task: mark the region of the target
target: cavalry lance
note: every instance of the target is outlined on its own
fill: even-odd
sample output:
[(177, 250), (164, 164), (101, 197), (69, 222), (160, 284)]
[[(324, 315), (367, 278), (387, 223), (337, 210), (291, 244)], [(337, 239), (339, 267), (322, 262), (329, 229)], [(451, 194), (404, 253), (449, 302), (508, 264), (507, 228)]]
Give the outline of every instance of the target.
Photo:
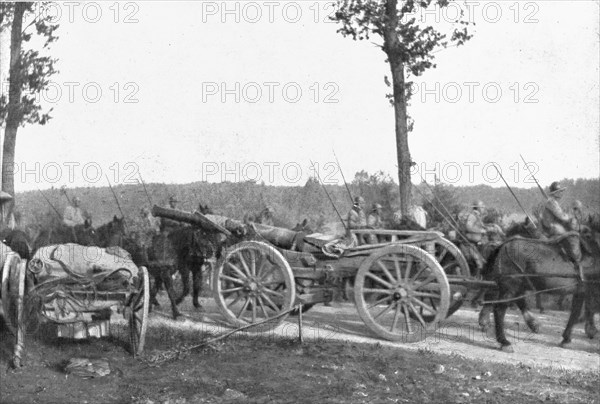
[(46, 196), (41, 190), (42, 189), (38, 189), (38, 190), (43, 197), (50, 206), (61, 220), (62, 220), (62, 216), (57, 209), (50, 201)]
[[(348, 232), (348, 229), (341, 215), (337, 209), (331, 197), (326, 189), (325, 185), (321, 182), (320, 176), (318, 172), (318, 169), (313, 170), (315, 171), (317, 178), (319, 182), (323, 188), (327, 197), (332, 205), (346, 232)], [(316, 164), (314, 164), (311, 159), (311, 165), (314, 169), (315, 165)]]
[(121, 216), (124, 220), (125, 218), (125, 216), (122, 209), (121, 208), (119, 201), (113, 189), (109, 179), (107, 175), (106, 176), (106, 177), (108, 184), (110, 190), (116, 202), (118, 208), (121, 214)]
[(531, 217), (524, 208), (519, 200), (516, 196), (513, 191), (504, 178), (501, 173), (497, 166), (493, 164), (497, 172), (516, 201), (533, 226), (533, 227), (537, 229), (537, 227), (535, 223)]
[(143, 186), (144, 191), (147, 197), (148, 201), (150, 205), (151, 206), (155, 205), (153, 204), (147, 189), (140, 172), (139, 175), (140, 181)]
[(543, 196), (547, 201), (548, 197), (546, 193), (539, 183), (535, 177), (533, 173), (530, 169), (528, 164), (525, 160), (523, 156), (520, 153), (520, 156), (524, 163), (527, 169), (538, 187)]
[(337, 164), (341, 174), (342, 178), (344, 182), (345, 187), (348, 193), (351, 203), (355, 203), (354, 202), (353, 198), (342, 170), (338, 159), (334, 149), (332, 149)]

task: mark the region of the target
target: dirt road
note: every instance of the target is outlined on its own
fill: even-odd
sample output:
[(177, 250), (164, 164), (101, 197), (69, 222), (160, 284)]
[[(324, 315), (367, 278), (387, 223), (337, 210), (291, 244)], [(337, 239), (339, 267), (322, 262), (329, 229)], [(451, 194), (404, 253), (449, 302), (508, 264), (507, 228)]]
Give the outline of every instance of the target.
[[(533, 367), (537, 366), (600, 372), (600, 341), (597, 335), (592, 341), (585, 336), (582, 324), (577, 325), (573, 333), (573, 341), (567, 349), (558, 346), (569, 313), (554, 311), (536, 315), (541, 325), (540, 334), (535, 334), (528, 330), (519, 312), (512, 310), (506, 314), (507, 338), (513, 343), (514, 353), (506, 353), (499, 350), (493, 329), (485, 333), (480, 331), (477, 321), (478, 310), (470, 309), (460, 310), (444, 322), (433, 332), (427, 334), (427, 338), (417, 343), (401, 343), (382, 340), (374, 336), (359, 317), (353, 304), (349, 303), (335, 303), (331, 308), (319, 304), (303, 315), (303, 335), (305, 340), (343, 340), (371, 344), (378, 344), (412, 350), (428, 350), (439, 353), (460, 355), (467, 358), (485, 361), (520, 364)], [(222, 333), (230, 330), (211, 299), (202, 299), (207, 312), (199, 313), (190, 306), (184, 306), (185, 319), (174, 321), (168, 318), (169, 312), (161, 311), (151, 317), (151, 325), (162, 323), (173, 327), (194, 329), (216, 333)], [(264, 334), (264, 338), (283, 337), (293, 338), (298, 336), (298, 328), (297, 317), (290, 317), (273, 332)]]

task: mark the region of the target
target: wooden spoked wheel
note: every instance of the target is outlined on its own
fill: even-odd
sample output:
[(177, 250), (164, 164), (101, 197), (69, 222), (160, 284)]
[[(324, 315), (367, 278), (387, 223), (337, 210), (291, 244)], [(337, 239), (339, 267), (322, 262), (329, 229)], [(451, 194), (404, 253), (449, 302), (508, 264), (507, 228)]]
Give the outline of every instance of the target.
[[(469, 278), (471, 277), (470, 269), (467, 260), (457, 246), (445, 238), (441, 238), (435, 241), (435, 257), (437, 261), (448, 276), (461, 276)], [(449, 317), (454, 313), (462, 306), (466, 292), (461, 289), (460, 298), (455, 299), (451, 295), (451, 300), (447, 316)], [(459, 290), (452, 289), (453, 294)]]
[(144, 349), (148, 322), (150, 294), (149, 291), (149, 278), (147, 269), (142, 266), (139, 270), (137, 290), (132, 297), (128, 312), (130, 344), (131, 353), (135, 356), (140, 355)]
[(12, 253), (7, 256), (2, 272), (2, 302), (5, 322), (10, 332), (16, 336), (20, 330), (19, 326), (23, 320), (23, 311), (25, 287), (25, 266), (17, 254)]
[[(237, 326), (243, 326), (264, 321), (277, 316), (291, 309), (295, 301), (295, 283), (291, 268), (283, 256), (272, 246), (262, 242), (252, 241), (247, 241), (235, 245), (225, 252), (219, 263), (213, 276), (213, 290), (214, 298), (221, 312), (230, 324)], [(249, 331), (263, 331), (273, 328), (282, 322), (286, 316), (284, 315), (278, 319), (253, 327)]]
[(467, 260), (457, 246), (445, 238), (440, 238), (435, 241), (435, 258), (447, 275), (458, 275), (466, 277), (470, 277), (470, 271)]
[(364, 323), (376, 334), (385, 339), (394, 341), (413, 342), (424, 339), (429, 331), (433, 329), (438, 322), (446, 318), (450, 302), (450, 287), (443, 269), (432, 256), (418, 247), (409, 245), (392, 245), (374, 252), (362, 262), (356, 276), (354, 288), (354, 297), (358, 312)]
[(14, 353), (12, 361), (12, 365), (16, 368), (21, 366), (21, 358), (24, 347), (25, 322), (24, 313), (25, 280), (26, 274), (26, 261), (21, 259), (17, 254), (12, 253), (6, 256), (5, 264), (2, 271), (2, 284), (1, 288), (4, 317), (5, 321), (10, 332), (15, 336)]

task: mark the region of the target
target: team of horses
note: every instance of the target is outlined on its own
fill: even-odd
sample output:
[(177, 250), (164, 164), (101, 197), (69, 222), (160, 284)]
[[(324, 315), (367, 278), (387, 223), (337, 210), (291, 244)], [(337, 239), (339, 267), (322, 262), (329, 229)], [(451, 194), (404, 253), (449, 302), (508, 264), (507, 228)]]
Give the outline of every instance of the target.
[[(510, 304), (515, 303), (532, 331), (538, 332), (539, 325), (529, 309), (525, 297), (529, 289), (562, 295), (573, 294), (571, 313), (563, 335), (562, 347), (570, 342), (572, 329), (580, 316), (582, 308), (585, 308), (585, 333), (591, 339), (597, 333), (593, 319), (594, 314), (600, 310), (600, 220), (594, 216), (583, 226), (580, 233), (569, 233), (566, 237), (575, 245), (585, 271), (585, 282), (578, 282), (572, 263), (566, 256), (560, 243), (532, 238), (531, 227), (527, 223), (518, 225), (508, 233), (511, 237), (490, 251), (483, 273), (484, 279), (496, 281), (497, 288), (488, 290), (484, 298), (486, 302), (480, 314), (480, 325), (484, 328), (489, 326), (489, 314), (493, 312), (497, 340), (504, 351), (513, 351), (504, 331), (504, 316)], [(20, 230), (6, 230), (0, 234), (1, 239), (22, 257), (28, 260), (39, 247), (55, 244), (74, 243), (83, 245), (103, 247), (120, 247), (129, 252), (135, 264), (146, 266), (154, 280), (151, 290), (151, 303), (157, 306), (156, 294), (164, 283), (170, 301), (174, 319), (181, 315), (177, 307), (190, 292), (190, 274), (192, 278), (192, 295), (194, 308), (201, 309), (199, 298), (203, 282), (202, 268), (210, 258), (219, 259), (224, 248), (239, 241), (236, 236), (225, 238), (192, 226), (183, 226), (167, 233), (154, 234), (149, 241), (143, 241), (137, 232), (128, 233), (125, 220), (116, 216), (111, 221), (97, 228), (87, 221), (82, 225), (71, 228), (60, 226), (41, 230), (32, 244), (28, 239), (27, 234)], [(181, 275), (183, 289), (181, 295), (175, 296), (172, 276), (177, 270)], [(293, 227), (298, 231), (308, 230), (307, 220)], [(211, 213), (207, 206), (201, 213)]]

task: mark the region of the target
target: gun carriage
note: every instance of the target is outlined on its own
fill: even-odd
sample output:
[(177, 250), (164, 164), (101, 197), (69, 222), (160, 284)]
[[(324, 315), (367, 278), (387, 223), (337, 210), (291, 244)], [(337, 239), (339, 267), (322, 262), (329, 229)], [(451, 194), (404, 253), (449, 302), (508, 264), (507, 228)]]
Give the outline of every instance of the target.
[[(195, 214), (154, 206), (153, 215), (179, 221), (200, 227), (205, 231), (219, 231), (228, 238), (243, 229), (243, 239), (224, 250), (212, 273), (212, 293), (219, 310), (229, 323), (235, 326), (245, 326), (276, 317), (301, 303), (305, 310), (315, 304), (333, 301), (335, 295), (346, 292), (352, 295), (359, 315), (370, 330), (380, 337), (388, 340), (409, 342), (421, 340), (441, 321), (458, 309), (471, 291), (469, 285), (482, 283), (471, 278), (468, 265), (460, 250), (438, 232), (368, 229), (351, 230), (345, 237), (320, 234), (310, 234), (254, 223), (245, 224), (222, 216)], [(272, 321), (253, 327), (253, 331), (263, 331), (283, 322), (285, 315)]]

